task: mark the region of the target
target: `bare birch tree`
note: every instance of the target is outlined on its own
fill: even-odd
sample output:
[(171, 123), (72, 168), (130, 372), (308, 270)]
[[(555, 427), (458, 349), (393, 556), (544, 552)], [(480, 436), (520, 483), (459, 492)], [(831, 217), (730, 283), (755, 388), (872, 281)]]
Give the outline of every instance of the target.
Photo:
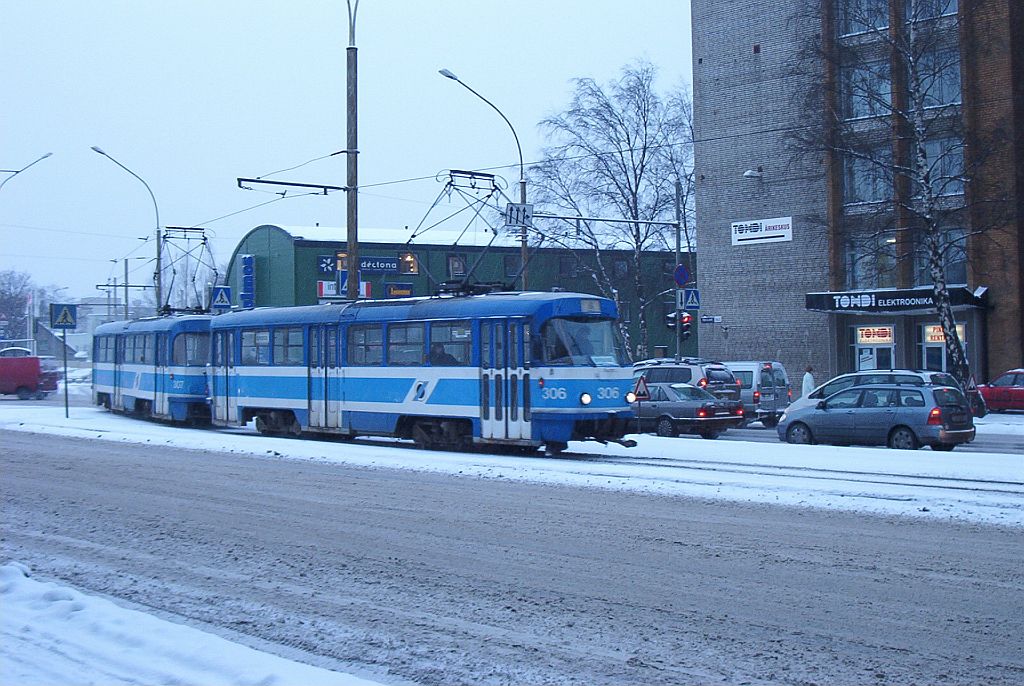
[[(627, 224), (592, 221), (551, 221), (539, 226), (535, 240), (587, 253), (591, 259), (580, 260), (577, 267), (587, 272), (600, 293), (621, 303), (620, 292), (637, 304), (640, 355), (645, 357), (648, 346), (648, 318), (646, 306), (664, 296), (640, 264), (644, 251), (674, 249), (674, 231), (669, 227), (642, 223), (644, 221), (675, 221), (675, 182), (682, 183), (685, 234), (683, 250), (692, 250), (692, 117), (689, 93), (681, 87), (663, 96), (655, 92), (656, 67), (644, 61), (624, 67), (619, 78), (603, 87), (592, 79), (577, 79), (572, 99), (567, 110), (540, 123), (551, 145), (544, 150), (544, 160), (529, 170), (535, 197), (549, 213), (630, 220)], [(605, 254), (612, 249), (630, 254), (628, 274), (616, 273), (616, 266)], [(633, 352), (628, 329), (620, 317), (620, 326), (631, 357)]]

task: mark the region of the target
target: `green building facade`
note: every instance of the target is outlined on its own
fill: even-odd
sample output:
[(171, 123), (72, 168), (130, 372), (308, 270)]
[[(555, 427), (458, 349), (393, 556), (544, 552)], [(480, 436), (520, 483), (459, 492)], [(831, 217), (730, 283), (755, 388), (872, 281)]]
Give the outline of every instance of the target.
[[(361, 296), (377, 299), (435, 295), (443, 282), (460, 281), (469, 276), (471, 282), (504, 284), (507, 289), (520, 289), (521, 251), (517, 238), (500, 237), (492, 242), (490, 233), (436, 236), (428, 233), (414, 241), (408, 241), (409, 230), (363, 229), (360, 236)], [(347, 257), (345, 228), (258, 225), (241, 239), (230, 259), (224, 284), (231, 287), (234, 306), (293, 306), (345, 299)], [(648, 351), (639, 350), (639, 304), (633, 295), (633, 255), (631, 251), (602, 251), (600, 271), (593, 251), (558, 248), (532, 248), (528, 258), (528, 289), (546, 291), (557, 289), (606, 296), (616, 291), (621, 319), (627, 323), (634, 359), (675, 354), (675, 332), (667, 315), (674, 312), (674, 285), (675, 257), (673, 252), (645, 252), (641, 257), (648, 325)], [(690, 337), (683, 342), (682, 355), (697, 355), (697, 325), (695, 317)], [(683, 254), (683, 263), (692, 269), (693, 254)], [(605, 289), (594, 277), (602, 272)]]

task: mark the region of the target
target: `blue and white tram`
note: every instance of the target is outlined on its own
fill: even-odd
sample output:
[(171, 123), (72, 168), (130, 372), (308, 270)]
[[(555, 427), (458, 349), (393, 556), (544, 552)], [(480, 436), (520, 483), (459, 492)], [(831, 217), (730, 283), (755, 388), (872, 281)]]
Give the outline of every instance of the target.
[(631, 415), (632, 371), (624, 359), (615, 328), (616, 311), (613, 301), (586, 294), (519, 292), (249, 310), (228, 313), (212, 319), (211, 413), (214, 425), (243, 425), (254, 419), (261, 433), (328, 433), (342, 436), (383, 435), (411, 439), (423, 447), (463, 448), (483, 444), (562, 451), (569, 440), (622, 441)]
[(207, 315), (188, 315), (113, 322), (96, 327), (93, 343), (93, 389), (94, 403), (115, 411), (129, 413), (151, 418), (176, 421), (207, 421), (209, 417), (208, 393), (209, 331), (211, 317)]

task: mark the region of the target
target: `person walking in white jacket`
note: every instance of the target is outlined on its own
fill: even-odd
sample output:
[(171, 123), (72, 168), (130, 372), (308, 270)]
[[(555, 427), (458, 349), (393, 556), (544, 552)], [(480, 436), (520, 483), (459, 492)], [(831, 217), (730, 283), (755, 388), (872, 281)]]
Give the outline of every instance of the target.
[(806, 397), (815, 389), (815, 384), (813, 374), (813, 367), (809, 364), (805, 370), (802, 380), (802, 396)]

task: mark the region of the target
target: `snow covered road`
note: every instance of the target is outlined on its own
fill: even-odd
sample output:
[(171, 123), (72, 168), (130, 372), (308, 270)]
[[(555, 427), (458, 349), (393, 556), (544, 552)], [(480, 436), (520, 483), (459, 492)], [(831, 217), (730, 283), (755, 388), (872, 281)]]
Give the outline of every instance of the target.
[[(1020, 514), (1019, 456), (972, 455), (953, 464), (928, 451), (907, 454), (867, 449), (807, 449), (702, 441), (644, 441), (634, 453), (610, 448), (559, 460), (415, 451), (377, 445), (285, 440), (155, 426), (77, 408), (71, 417), (0, 415), (22, 431), (1, 432), (4, 559), (20, 559), (43, 575), (243, 640), (313, 654), (330, 670), (353, 671), (385, 683), (405, 679), (424, 684), (767, 682), (1017, 682), (1024, 673), (1018, 646), (1023, 629)], [(781, 509), (763, 504), (775, 500), (817, 506)], [(944, 486), (968, 479), (970, 496)], [(873, 511), (872, 517), (822, 507)]]

